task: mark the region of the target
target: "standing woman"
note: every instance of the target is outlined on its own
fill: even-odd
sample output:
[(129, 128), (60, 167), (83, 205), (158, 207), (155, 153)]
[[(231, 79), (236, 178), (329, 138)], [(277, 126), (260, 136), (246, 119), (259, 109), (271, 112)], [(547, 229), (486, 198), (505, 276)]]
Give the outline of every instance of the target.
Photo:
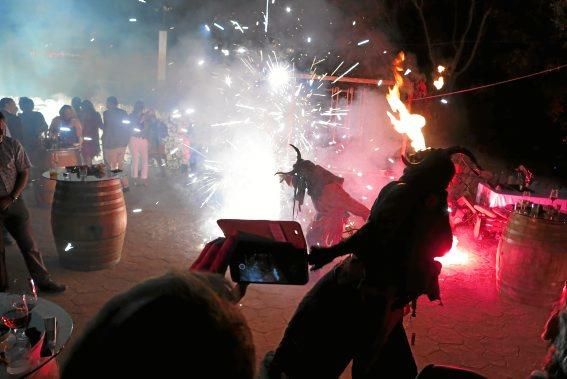
[(100, 154), (99, 129), (103, 128), (102, 118), (99, 112), (96, 111), (92, 102), (88, 100), (84, 100), (81, 104), (81, 111), (82, 109), (80, 120), (83, 127), (83, 136), (82, 155), (86, 165), (91, 165), (93, 158)]
[[(133, 113), (131, 116), (131, 121), (134, 126), (130, 140), (129, 148), (132, 157), (131, 168), (131, 177), (133, 178), (135, 186), (140, 184), (147, 187), (147, 185), (149, 162), (149, 140), (148, 142), (150, 124), (155, 117), (155, 112), (152, 110), (147, 110), (143, 112), (139, 118), (139, 121), (134, 118), (136, 115), (136, 105)], [(138, 177), (140, 169), (139, 164), (141, 160), (141, 174), (140, 176), (141, 182), (138, 182)]]
[(154, 111), (148, 121), (148, 133), (150, 156), (155, 159), (157, 163), (160, 170), (160, 175), (164, 178), (166, 175), (165, 166), (167, 162), (167, 158), (165, 150), (165, 139), (168, 136), (167, 127), (163, 122), (159, 120)]
[(83, 137), (82, 126), (73, 109), (70, 105), (65, 105), (59, 110), (59, 115), (52, 120), (49, 130), (49, 134), (52, 138), (57, 139), (61, 146), (62, 147), (80, 146), (83, 141)]

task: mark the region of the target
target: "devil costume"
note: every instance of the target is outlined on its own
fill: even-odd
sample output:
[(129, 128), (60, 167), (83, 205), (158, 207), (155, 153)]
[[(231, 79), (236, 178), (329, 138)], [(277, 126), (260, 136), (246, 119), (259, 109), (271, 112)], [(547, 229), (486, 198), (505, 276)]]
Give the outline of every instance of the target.
[(476, 163), (473, 154), (462, 148), (424, 150), (402, 160), (407, 166), (402, 177), (384, 187), (373, 205), (368, 222), (351, 237), (329, 248), (312, 247), (309, 262), (318, 268), (345, 254), (353, 254), (323, 277), (303, 299), (291, 321), (269, 367), (271, 377), (279, 379), (284, 372), (287, 378), (338, 378), (353, 359), (353, 378), (414, 378), (418, 371), (402, 324), (404, 307), (411, 302), (415, 308), (415, 300), (424, 293), (432, 300), (440, 299), (438, 280), (441, 264), (433, 259), (445, 254), (451, 248), (452, 238), (447, 209), (447, 187), (455, 171), (451, 158), (454, 153), (466, 154)]
[(314, 220), (310, 223), (306, 237), (307, 244), (317, 246), (331, 246), (341, 241), (344, 226), (348, 218), (349, 213), (367, 219), (370, 212), (368, 208), (351, 197), (343, 188), (344, 178), (339, 177), (322, 167), (302, 158), (298, 148), (291, 145), (297, 154), (297, 160), (290, 172), (278, 172), (286, 182), (294, 187), (294, 212), (296, 201), (300, 211), (303, 204), (306, 191), (311, 198), (316, 212)]

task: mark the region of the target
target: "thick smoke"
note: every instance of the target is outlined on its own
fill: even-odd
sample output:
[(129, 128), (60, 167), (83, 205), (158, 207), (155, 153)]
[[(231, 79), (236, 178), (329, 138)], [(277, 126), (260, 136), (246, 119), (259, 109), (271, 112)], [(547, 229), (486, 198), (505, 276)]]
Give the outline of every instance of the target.
[[(379, 27), (370, 27), (359, 8), (351, 15), (324, 0), (282, 2), (269, 0), (268, 32), (264, 33), (266, 5), (264, 0), (139, 2), (70, 0), (5, 0), (1, 5), (6, 22), (1, 27), (4, 51), (11, 51), (3, 68), (4, 80), (0, 81), (0, 93), (22, 96), (52, 97), (56, 93), (93, 99), (100, 104), (109, 94), (131, 103), (140, 98), (166, 112), (178, 109), (179, 123), (190, 129), (192, 153), (201, 157), (201, 173), (193, 173), (191, 188), (201, 193), (201, 206), (210, 209), (211, 222), (221, 217), (262, 218), (291, 218), (291, 189), (279, 184), (274, 172), (290, 169), (295, 157), (288, 144), (298, 144), (306, 157), (344, 177), (347, 190), (355, 197), (370, 206), (382, 185), (398, 175), (397, 158), (401, 138), (387, 121), (383, 86), (357, 86), (350, 104), (339, 94), (338, 112), (330, 111), (332, 86), (347, 91), (351, 84), (306, 79), (299, 75), (309, 73), (342, 75), (349, 67), (359, 64), (348, 76), (364, 76), (376, 80), (389, 77), (391, 59), (395, 52)], [(159, 29), (168, 31), (167, 82), (160, 84), (156, 82), (158, 33)], [(289, 72), (290, 78), (282, 88), (273, 88), (269, 75), (274, 67)], [(326, 116), (344, 111), (349, 110), (344, 116)]]

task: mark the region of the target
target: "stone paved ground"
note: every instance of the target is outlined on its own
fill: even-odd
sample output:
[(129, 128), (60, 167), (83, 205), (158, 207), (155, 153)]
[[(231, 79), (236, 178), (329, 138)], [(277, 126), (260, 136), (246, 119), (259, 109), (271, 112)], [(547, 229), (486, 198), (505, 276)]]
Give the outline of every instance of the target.
[[(408, 335), (416, 332), (415, 355), (420, 368), (429, 363), (460, 365), (476, 370), (492, 378), (523, 378), (539, 364), (545, 353), (545, 345), (537, 338), (547, 315), (548, 309), (520, 305), (500, 299), (495, 290), (494, 269), (495, 244), (488, 242), (481, 244), (469, 240), (470, 230), (459, 231), (461, 242), (471, 245), (472, 261), (464, 266), (453, 266), (445, 269), (442, 279), (444, 307), (421, 299), (417, 318), (407, 323)], [(69, 348), (104, 303), (114, 295), (125, 290), (149, 277), (162, 274), (171, 269), (186, 269), (196, 257), (202, 238), (197, 232), (197, 226), (202, 217), (202, 213), (190, 193), (170, 188), (163, 182), (153, 181), (149, 188), (134, 188), (127, 195), (129, 213), (127, 234), (122, 260), (115, 268), (93, 272), (76, 272), (60, 268), (50, 230), (49, 211), (35, 207), (29, 190), (25, 195), (32, 213), (35, 234), (49, 268), (56, 279), (67, 284), (69, 288), (65, 293), (46, 297), (62, 306), (72, 315), (76, 326)], [(254, 333), (258, 359), (277, 345), (285, 326), (302, 296), (310, 286), (300, 287), (252, 286), (240, 305)], [(8, 254), (9, 271), (15, 275), (24, 275), (23, 261), (15, 247), (9, 247)], [(143, 213), (133, 214), (131, 210), (142, 207)], [(315, 272), (310, 284), (322, 275)], [(62, 362), (68, 354), (68, 349), (59, 358)], [(344, 373), (343, 378), (350, 378), (350, 373)]]

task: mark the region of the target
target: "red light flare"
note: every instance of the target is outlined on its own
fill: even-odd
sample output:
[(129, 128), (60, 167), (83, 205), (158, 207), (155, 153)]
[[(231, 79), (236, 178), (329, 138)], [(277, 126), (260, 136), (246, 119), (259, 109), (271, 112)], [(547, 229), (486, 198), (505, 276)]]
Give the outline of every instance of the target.
[(447, 254), (442, 257), (436, 258), (434, 259), (442, 263), (444, 267), (450, 266), (466, 266), (472, 263), (473, 260), (471, 254), (462, 246), (458, 246), (459, 242), (458, 238), (455, 236), (453, 236), (453, 243), (451, 249)]

